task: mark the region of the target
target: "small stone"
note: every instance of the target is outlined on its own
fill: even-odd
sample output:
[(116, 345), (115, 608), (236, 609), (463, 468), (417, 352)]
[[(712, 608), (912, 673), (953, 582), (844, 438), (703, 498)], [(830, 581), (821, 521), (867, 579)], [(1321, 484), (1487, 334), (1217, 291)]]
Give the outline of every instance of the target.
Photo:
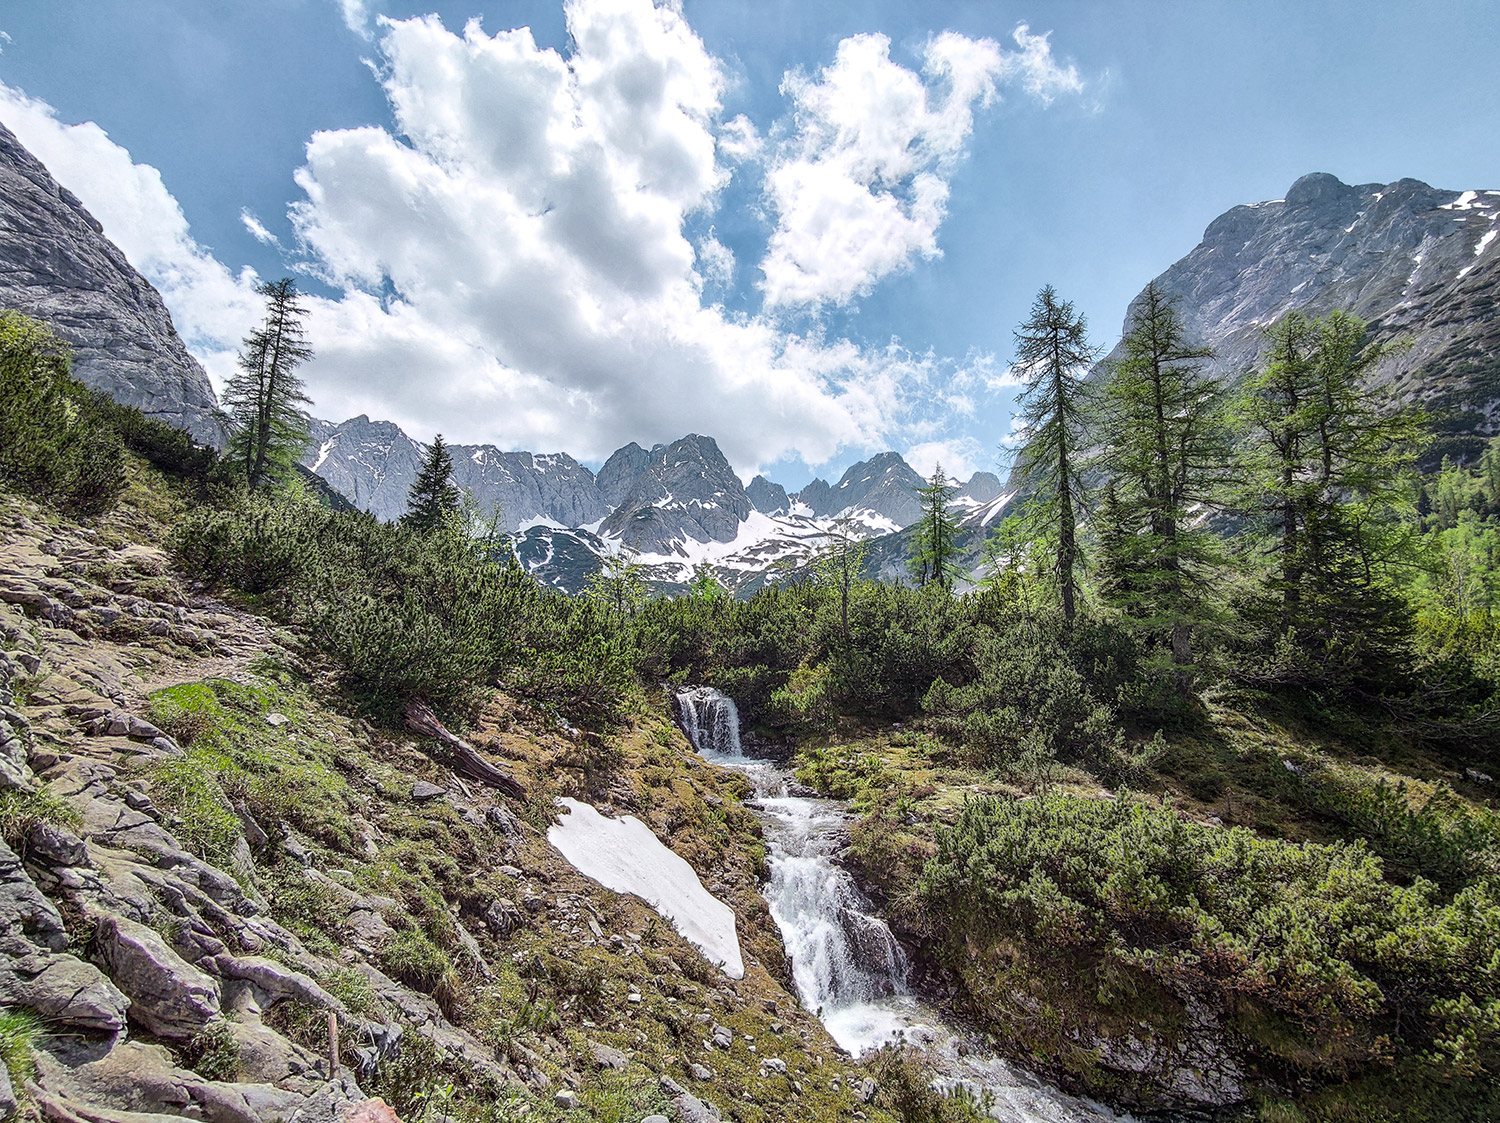
[(715, 1025), (712, 1030), (711, 1038), (714, 1045), (725, 1050), (730, 1049), (733, 1043), (733, 1032), (723, 1025)]
[(642, 1119), (640, 1123), (670, 1123), (668, 1117), (658, 1114), (653, 1114)]
[(412, 788), (412, 797), (419, 802), (425, 802), (445, 796), (447, 791), (440, 786), (424, 781), (417, 781)]
[(579, 1103), (577, 1093), (569, 1089), (561, 1089), (553, 1097), (555, 1105), (562, 1110), (573, 1110), (577, 1108)]
[(278, 712), (271, 712), (266, 714), (264, 720), (267, 725), (277, 728), (287, 725), (290, 720), (286, 715)]
[(689, 1072), (694, 1079), (700, 1081), (711, 1081), (714, 1075), (711, 1069), (704, 1065), (694, 1062), (689, 1065)]
[(503, 875), (510, 878), (517, 879), (524, 876), (523, 871), (517, 867), (509, 864), (498, 867), (498, 872)]
[(787, 1071), (787, 1066), (784, 1060), (772, 1057), (764, 1059), (761, 1063), (761, 1067), (762, 1071), (769, 1071), (781, 1075), (785, 1075)]
[(601, 1069), (611, 1069), (617, 1071), (625, 1071), (629, 1066), (629, 1058), (622, 1051), (594, 1042), (589, 1042), (589, 1049), (596, 1065)]

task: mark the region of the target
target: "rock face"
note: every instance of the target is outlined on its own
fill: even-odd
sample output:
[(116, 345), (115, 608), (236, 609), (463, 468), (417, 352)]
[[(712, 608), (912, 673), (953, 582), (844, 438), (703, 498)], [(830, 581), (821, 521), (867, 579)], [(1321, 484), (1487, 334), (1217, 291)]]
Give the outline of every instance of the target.
[(668, 553), (677, 550), (685, 540), (731, 542), (753, 507), (740, 481), (712, 438), (694, 434), (652, 449), (646, 463), (600, 530), (644, 553)]
[(185, 429), (200, 441), (222, 447), (227, 433), (207, 374), (185, 348), (157, 291), (134, 269), (76, 197), (60, 185), (4, 125), (0, 123), (0, 305), (48, 322), (73, 350), (73, 374), (84, 383), (150, 416)]
[(783, 487), (768, 480), (763, 475), (756, 475), (746, 488), (746, 492), (752, 503), (754, 509), (769, 514), (773, 514), (787, 511), (790, 506), (790, 501), (787, 493)]
[(1437, 190), (1415, 179), (1351, 186), (1324, 172), (1297, 179), (1284, 199), (1235, 207), (1210, 223), (1199, 246), (1155, 279), (1158, 286), (1175, 298), (1190, 336), (1215, 348), (1217, 370), (1232, 381), (1255, 367), (1262, 351), (1264, 330), (1294, 308), (1315, 316), (1340, 308), (1368, 320), (1374, 338), (1408, 340), (1411, 346), (1382, 365), (1373, 379), (1409, 401), (1418, 400), (1444, 413), (1438, 424), (1444, 438), (1433, 454), (1473, 455), (1485, 437), (1500, 431), (1500, 316), (1496, 316), (1500, 277), (1500, 191)]
[[(611, 510), (600, 497), (592, 472), (567, 454), (534, 454), (527, 452), (504, 452), (490, 445), (450, 445), (456, 485), (468, 491), (484, 513), (498, 510), (507, 529), (514, 530), (537, 519), (566, 526), (586, 525), (599, 522)], [(358, 506), (384, 520), (398, 519), (406, 510), (409, 490), (421, 467), (425, 448), (393, 423), (360, 416), (338, 424), (315, 420), (303, 464)]]
[(886, 452), (851, 466), (834, 486), (817, 478), (794, 497), (818, 516), (861, 515), (887, 519), (894, 525), (891, 529), (906, 527), (920, 518), (920, 504), (914, 491), (926, 482), (896, 452)]

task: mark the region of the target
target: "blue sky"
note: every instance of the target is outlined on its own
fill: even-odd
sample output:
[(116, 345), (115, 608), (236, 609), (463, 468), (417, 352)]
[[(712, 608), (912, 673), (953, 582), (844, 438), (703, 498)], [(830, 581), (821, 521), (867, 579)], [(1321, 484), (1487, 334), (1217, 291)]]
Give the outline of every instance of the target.
[(1195, 244), (1209, 220), (1234, 204), (1279, 197), (1298, 175), (1320, 169), (1357, 183), (1415, 177), (1445, 188), (1500, 188), (1500, 107), (1492, 93), (1500, 7), (1486, 2), (1350, 4), (1293, 2), (852, 3), (596, 0), (484, 4), (287, 0), (204, 4), (191, 0), (14, 0), (0, 7), (0, 116), (85, 202), (164, 295), (190, 345), (221, 380), (257, 310), (250, 283), (291, 273), (315, 296), (311, 327), (320, 355), (304, 372), (320, 415), (391, 417), (414, 434), (570, 453), (594, 464), (627, 439), (649, 444), (696, 430), (713, 434), (744, 476), (758, 468), (791, 487), (886, 447), (963, 472), (993, 467), (1011, 424), (1010, 335), (1045, 282), (1087, 314), (1096, 343), (1113, 344), (1129, 297)]

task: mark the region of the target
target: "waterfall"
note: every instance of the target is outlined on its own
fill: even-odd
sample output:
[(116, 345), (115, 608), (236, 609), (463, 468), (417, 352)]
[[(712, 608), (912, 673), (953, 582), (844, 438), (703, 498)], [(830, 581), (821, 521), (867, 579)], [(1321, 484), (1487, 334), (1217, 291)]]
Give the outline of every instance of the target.
[(766, 824), (771, 877), (763, 891), (791, 960), (799, 996), (807, 1009), (825, 1016), (906, 992), (907, 959), (898, 942), (858, 889), (849, 873), (835, 861), (835, 854), (847, 840), (847, 815), (835, 801), (789, 794), (786, 774), (768, 763), (744, 757), (740, 746), (738, 713), (733, 700), (710, 687), (697, 687), (677, 694), (684, 730), (700, 753), (739, 767), (756, 787), (754, 804)]
[(742, 758), (739, 730), (740, 726), (738, 711), (732, 699), (711, 687), (697, 687), (680, 692), (677, 696), (684, 729), (695, 748), (701, 753), (736, 759)]
[(1006, 1123), (1110, 1123), (1121, 1118), (1099, 1105), (1069, 1097), (1030, 1073), (1010, 1065), (967, 1031), (955, 1028), (908, 986), (908, 963), (902, 948), (836, 857), (848, 841), (849, 813), (843, 803), (809, 794), (772, 762), (742, 755), (735, 702), (713, 688), (696, 687), (677, 694), (683, 728), (700, 755), (744, 774), (756, 793), (746, 804), (758, 813), (764, 828), (770, 876), (762, 891), (781, 934), (801, 1004), (818, 1016), (837, 1043), (856, 1056), (902, 1039), (924, 1049), (938, 1074), (937, 1086), (944, 1089), (962, 1088), (983, 1100), (987, 1114)]

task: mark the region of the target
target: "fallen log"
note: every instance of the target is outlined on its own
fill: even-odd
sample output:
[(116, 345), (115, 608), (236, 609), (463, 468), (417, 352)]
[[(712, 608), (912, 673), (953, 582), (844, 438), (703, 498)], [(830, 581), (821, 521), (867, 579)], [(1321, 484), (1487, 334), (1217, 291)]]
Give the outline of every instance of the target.
[(404, 713), (406, 726), (414, 732), (435, 739), (451, 751), (456, 759), (459, 771), (476, 781), (521, 799), (527, 798), (526, 790), (507, 769), (486, 759), (465, 741), (448, 731), (425, 702), (414, 699), (407, 703)]

